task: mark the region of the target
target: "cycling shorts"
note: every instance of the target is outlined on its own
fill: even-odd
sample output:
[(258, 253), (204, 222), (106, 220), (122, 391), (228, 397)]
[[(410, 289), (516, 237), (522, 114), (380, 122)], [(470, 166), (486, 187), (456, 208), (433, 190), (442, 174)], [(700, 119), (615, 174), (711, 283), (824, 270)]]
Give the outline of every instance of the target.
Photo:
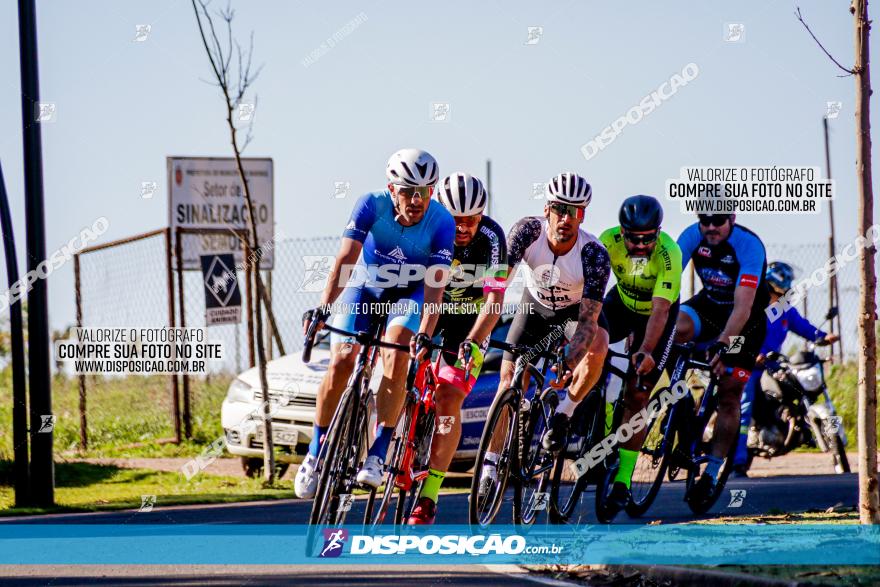
[[(335, 305), (340, 311), (334, 314), (330, 323), (334, 327), (351, 332), (368, 331), (373, 316), (386, 315), (386, 330), (393, 326), (401, 326), (415, 333), (419, 331), (424, 293), (423, 287), (420, 282), (415, 288), (379, 288), (363, 285), (346, 287)], [(331, 333), (331, 344), (346, 343), (354, 344), (355, 338)]]
[[(507, 344), (519, 344), (533, 346), (544, 340), (545, 343), (553, 343), (562, 335), (569, 339), (576, 329), (580, 307), (580, 303), (570, 305), (555, 311), (539, 303), (526, 289), (523, 293), (519, 309), (512, 321), (506, 340)], [(598, 321), (600, 327), (608, 329), (604, 316), (600, 314)], [(503, 360), (514, 362), (516, 357), (505, 351)]]
[[(630, 349), (632, 353), (636, 352), (641, 346), (650, 316), (637, 313), (629, 309), (622, 300), (618, 288), (614, 287), (609, 291), (604, 300), (602, 312), (609, 327), (609, 343), (615, 343), (633, 334), (633, 340)], [(662, 371), (669, 356), (675, 333), (675, 327), (679, 309), (679, 302), (677, 300), (671, 304), (668, 317), (662, 333), (651, 354), (655, 362), (657, 372)]]

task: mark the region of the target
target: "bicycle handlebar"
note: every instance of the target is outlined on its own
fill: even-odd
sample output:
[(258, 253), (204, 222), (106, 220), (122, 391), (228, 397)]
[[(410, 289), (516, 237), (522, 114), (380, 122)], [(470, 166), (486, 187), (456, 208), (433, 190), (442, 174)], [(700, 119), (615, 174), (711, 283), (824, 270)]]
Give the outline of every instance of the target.
[[(380, 339), (376, 339), (371, 332), (363, 331), (351, 332), (331, 326), (325, 323), (321, 330), (324, 330), (344, 336), (355, 338), (355, 342), (363, 346), (373, 346), (407, 352), (411, 351), (409, 346), (395, 343), (387, 342)], [(302, 356), (303, 362), (308, 363), (310, 359), (314, 341), (318, 331), (317, 326), (320, 316), (315, 315), (310, 322), (307, 331)]]

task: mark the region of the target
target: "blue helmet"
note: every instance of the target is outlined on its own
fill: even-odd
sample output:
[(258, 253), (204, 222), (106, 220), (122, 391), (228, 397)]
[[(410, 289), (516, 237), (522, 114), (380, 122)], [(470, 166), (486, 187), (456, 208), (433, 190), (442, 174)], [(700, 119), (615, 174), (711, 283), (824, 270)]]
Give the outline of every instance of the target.
[(770, 288), (781, 295), (788, 291), (791, 287), (794, 276), (794, 271), (791, 266), (783, 262), (776, 261), (769, 264), (767, 270), (765, 278)]

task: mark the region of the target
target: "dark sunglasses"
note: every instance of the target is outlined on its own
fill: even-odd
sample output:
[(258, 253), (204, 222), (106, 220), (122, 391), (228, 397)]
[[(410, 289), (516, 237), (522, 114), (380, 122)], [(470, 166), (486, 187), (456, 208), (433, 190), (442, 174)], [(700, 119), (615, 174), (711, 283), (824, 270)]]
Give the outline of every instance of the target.
[(473, 216), (463, 217), (454, 217), (454, 219), (456, 226), (461, 226), (471, 228), (478, 225), (481, 220), (478, 216), (474, 215)]
[(730, 219), (730, 215), (704, 215), (699, 217), (699, 222), (701, 225), (706, 227), (711, 226), (718, 227), (722, 226)]
[(657, 232), (648, 234), (634, 234), (624, 231), (623, 234), (624, 238), (631, 243), (637, 245), (645, 245), (650, 244), (656, 241), (658, 236)]
[(579, 219), (579, 220), (584, 218), (584, 208), (569, 204), (553, 203), (549, 205), (551, 210), (560, 217), (567, 215), (566, 214), (573, 218)]

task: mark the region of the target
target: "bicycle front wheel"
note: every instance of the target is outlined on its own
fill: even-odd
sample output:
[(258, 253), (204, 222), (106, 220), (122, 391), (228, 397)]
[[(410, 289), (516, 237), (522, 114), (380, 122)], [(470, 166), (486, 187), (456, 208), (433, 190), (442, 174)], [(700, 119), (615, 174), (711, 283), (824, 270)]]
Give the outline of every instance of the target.
[(670, 459), (669, 453), (674, 440), (675, 431), (672, 429), (671, 422), (672, 405), (668, 405), (663, 410), (656, 413), (650, 418), (646, 426), (646, 435), (639, 452), (631, 481), (631, 500), (625, 509), (629, 517), (638, 517), (642, 515), (649, 509), (656, 497), (662, 484)]
[[(694, 514), (704, 514), (710, 510), (715, 504), (723, 492), (728, 478), (732, 470), (737, 443), (734, 441), (723, 462), (713, 489), (707, 498), (700, 500), (693, 500), (689, 499), (685, 501)], [(686, 495), (690, 492), (696, 483), (705, 467), (698, 465), (688, 470), (686, 482)], [(698, 447), (695, 452), (695, 460), (710, 453), (711, 447), (711, 443), (697, 443)], [(703, 446), (707, 452), (703, 452)]]
[(340, 505), (340, 496), (347, 494), (346, 488), (351, 485), (349, 470), (351, 460), (358, 457), (352, 454), (357, 450), (359, 444), (354, 437), (357, 416), (357, 400), (354, 388), (349, 387), (343, 393), (332, 422), (319, 454), (319, 480), (310, 516), (310, 525), (335, 525), (339, 519), (340, 507), (350, 507), (350, 502)]
[(513, 505), (515, 523), (527, 526), (533, 524), (542, 511), (547, 511), (550, 507), (550, 496), (548, 491), (554, 460), (554, 456), (543, 448), (541, 441), (542, 434), (548, 427), (548, 416), (554, 413), (559, 400), (556, 391), (548, 387), (540, 396), (535, 398), (525, 420), (519, 423), (523, 432), (520, 436), (521, 446), (519, 461), (522, 467), (519, 472), (522, 482), (515, 484)]
[(433, 439), (436, 427), (436, 415), (434, 410), (426, 411), (422, 409), (415, 420), (415, 426), (413, 454), (411, 469), (413, 476), (421, 480), (413, 482), (409, 491), (405, 493), (401, 492), (396, 513), (397, 519), (396, 523), (401, 524), (411, 515), (416, 505), (429, 468)]
[[(487, 421), (483, 431), (477, 455), (469, 500), (469, 524), (487, 527), (493, 522), (502, 505), (511, 468), (517, 465), (515, 436), (517, 432), (519, 404), (519, 391), (514, 388), (509, 388), (496, 397), (489, 411)], [(482, 474), (487, 453), (497, 451), (498, 461), (494, 467), (486, 467), (495, 471), (494, 479), (488, 472), (485, 479)]]
[(365, 511), (364, 525), (372, 528), (386, 523), (389, 508), (394, 501), (394, 494), (398, 493), (398, 502), (396, 506), (393, 521), (395, 525), (400, 523), (400, 503), (404, 497), (404, 491), (396, 487), (398, 479), (402, 476), (406, 462), (405, 456), (408, 449), (409, 436), (410, 430), (418, 404), (409, 395), (402, 411), (402, 415), (391, 441), (388, 461), (383, 486), (376, 490), (371, 491)]
[[(598, 471), (585, 468), (583, 457), (603, 439), (605, 430), (605, 402), (602, 394), (592, 391), (575, 411), (566, 446), (557, 456), (550, 489), (551, 507), (551, 523), (563, 523), (568, 521), (574, 513), (581, 501), (581, 497), (591, 480), (596, 479)], [(581, 463), (581, 470), (574, 464)]]

